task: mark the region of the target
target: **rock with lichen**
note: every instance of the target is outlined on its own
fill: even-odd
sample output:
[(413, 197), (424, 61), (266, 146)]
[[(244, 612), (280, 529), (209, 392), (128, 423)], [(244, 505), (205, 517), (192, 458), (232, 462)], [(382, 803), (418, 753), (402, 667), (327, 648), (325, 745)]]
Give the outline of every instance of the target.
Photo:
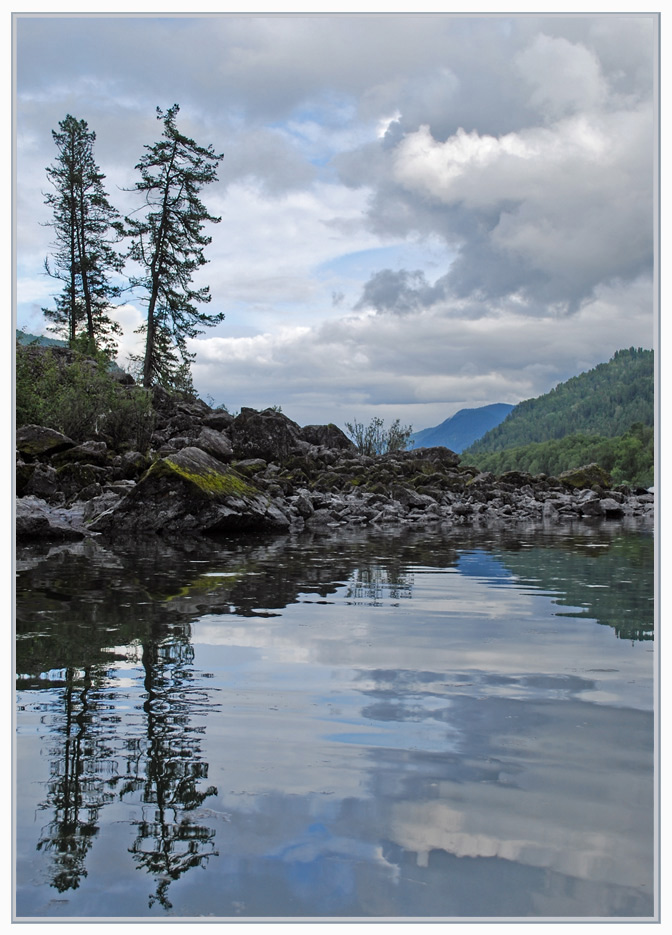
[(596, 486), (606, 489), (611, 486), (611, 478), (607, 471), (602, 468), (596, 463), (592, 463), (575, 469), (565, 471), (558, 475), (558, 480), (563, 484), (569, 487), (576, 489), (590, 488)]
[(189, 447), (156, 461), (117, 506), (99, 515), (90, 525), (90, 531), (125, 534), (201, 533), (206, 534), (256, 528), (281, 528), (289, 525), (289, 520), (269, 497), (234, 469), (196, 447)]

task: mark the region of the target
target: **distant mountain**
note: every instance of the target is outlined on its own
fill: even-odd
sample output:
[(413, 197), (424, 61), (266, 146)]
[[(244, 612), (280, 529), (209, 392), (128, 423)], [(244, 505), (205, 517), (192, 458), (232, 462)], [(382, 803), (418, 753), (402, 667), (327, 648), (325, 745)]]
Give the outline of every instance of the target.
[(17, 341), (22, 345), (36, 344), (40, 346), (54, 346), (67, 347), (67, 342), (65, 341), (51, 338), (41, 335), (37, 336), (17, 329), (16, 334)]
[[(19, 344), (24, 345), (28, 345), (35, 344), (39, 346), (54, 347), (68, 347), (68, 341), (51, 338), (44, 335), (35, 335), (16, 329), (16, 339)], [(123, 371), (115, 361), (110, 361), (108, 365), (109, 372), (116, 372), (121, 373)]]
[(514, 407), (505, 403), (497, 403), (476, 408), (462, 409), (437, 426), (421, 430), (411, 435), (409, 448), (444, 446), (458, 453), (502, 422)]
[(504, 420), (470, 445), (465, 457), (559, 439), (578, 433), (597, 436), (612, 437), (624, 435), (636, 423), (653, 427), (654, 417), (654, 351), (631, 348), (617, 351), (611, 359), (558, 385), (547, 394), (520, 402)]

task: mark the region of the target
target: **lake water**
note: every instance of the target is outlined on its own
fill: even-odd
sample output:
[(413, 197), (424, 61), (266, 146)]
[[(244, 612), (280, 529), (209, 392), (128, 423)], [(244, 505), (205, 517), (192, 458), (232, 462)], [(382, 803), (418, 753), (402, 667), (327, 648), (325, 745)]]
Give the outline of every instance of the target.
[(17, 554), (16, 829), (16, 919), (160, 918), (650, 918), (656, 911), (655, 727), (654, 558), (652, 533), (607, 524), (544, 535), (349, 531), (122, 548), (87, 542), (72, 546), (20, 548)]

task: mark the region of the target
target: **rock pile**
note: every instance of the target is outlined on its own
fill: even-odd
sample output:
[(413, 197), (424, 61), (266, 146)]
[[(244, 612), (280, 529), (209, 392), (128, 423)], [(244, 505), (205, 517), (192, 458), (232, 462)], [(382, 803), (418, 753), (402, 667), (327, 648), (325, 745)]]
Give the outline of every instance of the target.
[(498, 477), (461, 463), (459, 455), (442, 447), (396, 452), (376, 457), (363, 456), (336, 425), (301, 427), (278, 411), (243, 408), (238, 416), (211, 409), (202, 401), (176, 403), (157, 390), (153, 401), (159, 417), (148, 452), (110, 450), (104, 440), (94, 439), (78, 445), (60, 433), (40, 426), (22, 426), (17, 432), (17, 534), (20, 538), (77, 536), (96, 533), (107, 536), (182, 535), (216, 534), (252, 529), (290, 530), (333, 528), (341, 525), (430, 524), (485, 526), (559, 523), (577, 519), (653, 518), (654, 498), (647, 490), (611, 485), (610, 477), (595, 464), (554, 477), (511, 471)]

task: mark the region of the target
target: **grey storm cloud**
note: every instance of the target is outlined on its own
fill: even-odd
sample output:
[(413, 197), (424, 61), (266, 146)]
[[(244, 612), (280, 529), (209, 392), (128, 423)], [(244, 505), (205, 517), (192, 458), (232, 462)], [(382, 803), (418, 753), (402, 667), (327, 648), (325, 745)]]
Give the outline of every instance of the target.
[(390, 312), (403, 315), (431, 306), (445, 296), (445, 282), (439, 279), (433, 286), (426, 279), (424, 273), (420, 270), (413, 271), (384, 269), (374, 274), (364, 286), (362, 297), (355, 306), (355, 310), (374, 308), (378, 313)]
[[(367, 223), (381, 236), (398, 236), (403, 229), (421, 236), (439, 235), (457, 256), (440, 283), (454, 297), (474, 296), (495, 302), (514, 295), (536, 310), (575, 312), (604, 283), (630, 282), (653, 273), (653, 174), (654, 116), (650, 99), (652, 84), (651, 23), (633, 21), (633, 45), (623, 59), (629, 85), (613, 53), (612, 43), (624, 44), (628, 23), (545, 20), (543, 32), (533, 32), (523, 17), (514, 39), (493, 43), (494, 63), (484, 56), (476, 67), (458, 54), (450, 57), (451, 73), (443, 75), (443, 108), (439, 116), (432, 114), (432, 94), (424, 111), (407, 88), (400, 89), (397, 114), (380, 141), (340, 155), (336, 163), (343, 183), (372, 189)], [(393, 310), (423, 303), (426, 288), (384, 273), (366, 283), (359, 305)], [(512, 62), (501, 81), (485, 79), (505, 54)], [(500, 123), (492, 117), (491, 94), (499, 100)], [(479, 93), (476, 75), (489, 95)], [(479, 39), (488, 45), (488, 30)], [(389, 298), (396, 283), (398, 297)]]

